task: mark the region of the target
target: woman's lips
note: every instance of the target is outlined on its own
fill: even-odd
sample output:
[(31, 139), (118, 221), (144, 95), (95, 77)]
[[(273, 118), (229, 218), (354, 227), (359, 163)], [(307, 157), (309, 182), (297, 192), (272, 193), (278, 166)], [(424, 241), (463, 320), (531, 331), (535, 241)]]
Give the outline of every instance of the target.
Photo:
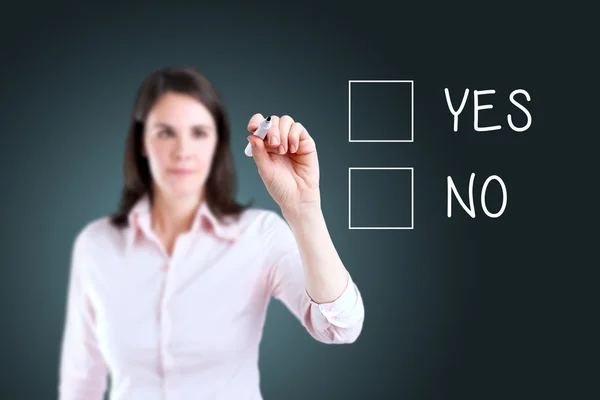
[(169, 172), (175, 175), (181, 176), (190, 175), (194, 173), (195, 172), (194, 170), (186, 169), (173, 169), (169, 170)]

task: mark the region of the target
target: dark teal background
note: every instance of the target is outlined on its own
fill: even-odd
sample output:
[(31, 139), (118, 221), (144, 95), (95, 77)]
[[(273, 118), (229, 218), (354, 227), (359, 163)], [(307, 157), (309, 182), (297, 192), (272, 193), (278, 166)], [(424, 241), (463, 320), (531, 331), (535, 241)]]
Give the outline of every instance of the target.
[[(247, 122), (254, 113), (290, 115), (304, 124), (316, 140), (321, 168), (322, 206), (333, 241), (364, 296), (366, 315), (363, 333), (355, 345), (329, 346), (313, 341), (281, 303), (271, 302), (260, 352), (261, 386), (265, 399), (404, 399), (475, 400), (599, 398), (591, 393), (598, 373), (594, 330), (598, 317), (596, 283), (597, 256), (590, 255), (599, 238), (591, 219), (595, 215), (597, 127), (585, 123), (597, 104), (584, 73), (592, 70), (591, 25), (582, 20), (591, 13), (578, 9), (508, 5), (470, 7), (425, 5), (420, 9), (407, 3), (369, 1), (316, 6), (303, 3), (235, 4), (202, 2), (116, 5), (78, 5), (55, 2), (6, 4), (0, 17), (2, 54), (1, 97), (2, 264), (0, 283), (2, 306), (0, 399), (55, 399), (71, 245), (83, 225), (115, 210), (122, 183), (122, 154), (134, 95), (142, 79), (154, 69), (166, 66), (195, 66), (214, 83), (227, 106), (232, 125), (232, 148), (239, 177), (239, 201), (255, 200), (256, 206), (276, 210), (251, 160), (244, 155)], [(414, 143), (348, 143), (348, 80), (362, 79), (414, 79)], [(414, 167), (415, 230), (348, 230), (348, 167)], [(365, 180), (361, 192), (376, 196), (363, 196), (360, 219), (383, 221), (391, 215), (389, 195), (406, 205), (406, 185), (381, 186), (381, 180)], [(506, 211), (499, 219), (486, 218), (478, 201), (485, 177), (496, 174), (504, 180), (509, 195)], [(470, 173), (475, 173), (476, 219), (472, 219), (453, 201), (453, 218), (447, 218), (446, 181), (450, 174), (466, 200)], [(509, 129), (505, 115), (511, 113), (517, 126), (525, 125), (524, 115), (509, 102), (509, 94), (520, 87), (532, 96), (528, 104), (521, 95), (516, 98), (532, 113), (532, 128), (521, 134)], [(502, 125), (501, 131), (474, 132), (472, 90), (496, 89), (496, 95), (482, 97), (482, 104), (494, 104), (494, 109), (480, 111), (481, 126)], [(466, 87), (471, 91), (456, 134), (443, 90), (448, 87), (457, 106)], [(501, 204), (500, 189), (494, 181), (488, 189), (488, 208), (494, 213)], [(406, 125), (405, 109), (385, 122), (386, 135)], [(384, 97), (370, 100), (378, 111), (397, 112)]]

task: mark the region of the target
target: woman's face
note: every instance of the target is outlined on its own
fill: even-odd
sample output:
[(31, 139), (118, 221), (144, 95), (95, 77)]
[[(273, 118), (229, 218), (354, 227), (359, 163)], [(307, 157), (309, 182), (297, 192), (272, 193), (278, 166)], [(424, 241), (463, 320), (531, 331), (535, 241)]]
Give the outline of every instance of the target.
[(143, 155), (147, 157), (156, 190), (166, 197), (177, 197), (198, 196), (201, 192), (210, 172), (218, 137), (214, 120), (208, 109), (196, 99), (185, 94), (165, 93), (156, 103), (148, 114), (145, 126)]

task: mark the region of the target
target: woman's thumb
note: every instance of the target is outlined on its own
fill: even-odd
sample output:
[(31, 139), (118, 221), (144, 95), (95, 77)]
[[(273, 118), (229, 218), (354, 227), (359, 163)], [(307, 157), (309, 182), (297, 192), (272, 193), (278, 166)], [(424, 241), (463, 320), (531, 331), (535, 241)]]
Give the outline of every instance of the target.
[(271, 161), (267, 149), (265, 148), (265, 144), (263, 140), (259, 137), (255, 135), (249, 135), (248, 139), (252, 147), (252, 155), (257, 165), (260, 172), (266, 171)]

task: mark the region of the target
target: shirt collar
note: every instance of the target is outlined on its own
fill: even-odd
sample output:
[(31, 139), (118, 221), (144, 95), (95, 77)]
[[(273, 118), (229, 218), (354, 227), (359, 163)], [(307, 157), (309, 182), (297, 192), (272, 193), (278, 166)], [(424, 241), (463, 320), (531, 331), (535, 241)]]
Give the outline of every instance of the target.
[[(211, 233), (216, 237), (228, 241), (234, 241), (240, 236), (240, 224), (233, 220), (233, 218), (226, 216), (222, 221), (217, 218), (211, 210), (206, 199), (199, 204), (190, 230), (194, 232), (201, 230)], [(127, 240), (127, 249), (131, 248), (139, 234), (149, 235), (151, 228), (151, 206), (149, 197), (147, 194), (140, 198), (131, 210), (128, 216), (129, 226)]]

